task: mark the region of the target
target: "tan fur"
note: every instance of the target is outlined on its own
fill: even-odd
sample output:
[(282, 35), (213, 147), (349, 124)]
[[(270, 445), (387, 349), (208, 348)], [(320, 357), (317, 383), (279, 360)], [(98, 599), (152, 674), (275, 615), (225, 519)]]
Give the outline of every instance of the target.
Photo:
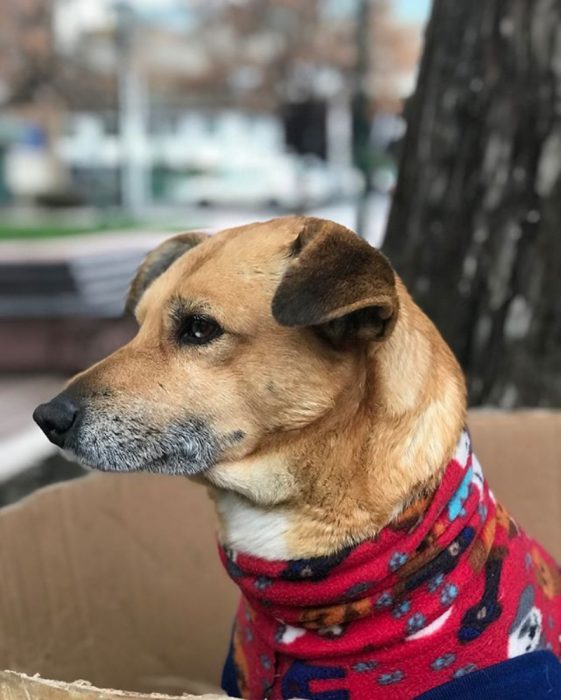
[[(310, 329), (282, 327), (271, 314), (272, 299), (290, 262), (287, 250), (301, 231), (304, 218), (288, 218), (224, 231), (183, 254), (143, 292), (135, 311), (141, 328), (132, 342), (72, 381), (85, 394), (111, 388), (113, 401), (124, 413), (131, 404), (140, 405), (158, 425), (164, 425), (190, 406), (224, 433), (243, 430), (244, 440), (231, 446), (221, 461), (196, 479), (207, 484), (217, 503), (227, 493), (237, 493), (246, 506), (272, 510), (286, 519), (285, 553), (291, 558), (324, 555), (375, 534), (438, 480), (440, 470), (452, 454), (465, 419), (465, 386), (459, 366), (435, 327), (414, 303), (402, 283), (397, 281), (399, 310), (392, 334), (382, 342), (359, 342), (344, 352), (335, 352)], [(170, 340), (168, 307), (172, 298), (181, 298), (189, 308), (210, 314), (226, 329), (223, 337), (207, 346), (180, 348)], [(222, 512), (221, 539), (229, 545), (228, 523)]]

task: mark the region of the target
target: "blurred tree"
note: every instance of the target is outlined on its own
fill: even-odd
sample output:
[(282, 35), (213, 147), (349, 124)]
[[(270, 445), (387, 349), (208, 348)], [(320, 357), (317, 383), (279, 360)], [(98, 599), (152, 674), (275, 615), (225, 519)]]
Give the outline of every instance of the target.
[(416, 299), (434, 321), (456, 353), (468, 375), (471, 404), (561, 406), (561, 33), (561, 0), (487, 0), (483, 2), (434, 1), (417, 89), (407, 108), (408, 130), (402, 152), (401, 171), (388, 227), (385, 249)]
[(357, 205), (356, 230), (359, 235), (364, 236), (367, 229), (369, 196), (371, 191), (372, 175), (372, 146), (371, 135), (373, 114), (372, 93), (368, 84), (372, 72), (372, 59), (370, 45), (376, 43), (372, 33), (372, 10), (373, 6), (371, 0), (360, 0), (357, 6), (356, 31), (356, 38), (357, 52), (355, 64), (354, 87), (354, 93), (352, 101), (353, 123), (353, 158), (355, 166), (361, 171), (365, 184), (364, 191), (359, 195)]
[(0, 4), (0, 45), (3, 49), (0, 53), (0, 76), (8, 87), (8, 96), (10, 103), (23, 104), (33, 102), (51, 83), (56, 70), (56, 56), (54, 46), (52, 26), (52, 3), (47, 0), (23, 0), (17, 3), (7, 2)]
[[(408, 80), (414, 71), (418, 56), (421, 30), (415, 23), (404, 23), (397, 14), (391, 0), (359, 0), (355, 2), (342, 2), (322, 0), (247, 0), (243, 2), (229, 2), (225, 0), (183, 0), (189, 8), (196, 7), (197, 24), (189, 36), (189, 45), (196, 48), (204, 58), (197, 76), (189, 75), (189, 65), (166, 66), (166, 73), (157, 79), (170, 81), (173, 72), (184, 72), (186, 89), (196, 87), (198, 99), (211, 86), (223, 102), (263, 109), (272, 109), (284, 104), (323, 99), (333, 93), (349, 93), (349, 98), (356, 90), (356, 68), (359, 61), (367, 63), (360, 71), (364, 73), (363, 88), (370, 111), (401, 112), (403, 95), (407, 93), (410, 86)], [(357, 17), (365, 23), (360, 29), (370, 41), (361, 57), (357, 39)]]

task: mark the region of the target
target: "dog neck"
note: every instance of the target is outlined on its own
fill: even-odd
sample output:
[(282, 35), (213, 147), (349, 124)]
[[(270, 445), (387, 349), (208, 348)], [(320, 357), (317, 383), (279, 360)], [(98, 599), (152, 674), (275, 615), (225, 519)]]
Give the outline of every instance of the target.
[(371, 537), (401, 513), (411, 501), (436, 489), (443, 469), (453, 453), (465, 421), (466, 406), (464, 381), (456, 360), (430, 321), (413, 302), (400, 284), (400, 316), (391, 337), (382, 345), (369, 347), (361, 361), (358, 380), (345, 391), (335, 409), (296, 435), (286, 433), (276, 437), (265, 448), (242, 460), (213, 468), (210, 475), (210, 494), (217, 507), (220, 523), (220, 539), (227, 547), (268, 559), (288, 559), (327, 555)]
[(239, 694), (245, 697), (405, 698), (426, 696), (424, 692), (446, 681), (545, 647), (560, 653), (561, 591), (559, 568), (552, 558), (522, 531), (492, 495), (465, 430), (434, 494), (417, 500), (373, 538), (325, 556), (272, 561), (221, 547), (219, 553), (228, 573), (242, 593), (232, 636), (232, 651)]
[[(241, 588), (256, 615), (277, 624), (281, 619), (285, 625), (296, 625), (302, 635), (305, 630), (316, 630), (325, 640), (333, 632), (337, 637), (337, 630), (330, 628), (382, 613), (395, 602), (410, 598), (416, 592), (423, 596), (422, 585), (436, 577), (442, 577), (451, 572), (486, 521), (480, 517), (483, 512), (486, 518), (493, 506), (479, 463), (472, 452), (469, 434), (463, 431), (439, 487), (433, 496), (417, 499), (393, 522), (378, 533), (377, 537), (324, 556), (273, 561), (244, 554), (230, 548), (220, 548), (222, 561), (231, 577)], [(438, 616), (442, 611), (437, 608), (434, 612)]]

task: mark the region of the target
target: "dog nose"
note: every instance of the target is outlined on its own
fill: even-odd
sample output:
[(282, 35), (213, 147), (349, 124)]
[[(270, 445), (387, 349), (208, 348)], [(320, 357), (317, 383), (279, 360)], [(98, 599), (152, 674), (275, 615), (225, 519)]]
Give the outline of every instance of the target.
[(33, 418), (46, 435), (49, 440), (59, 447), (63, 447), (69, 432), (75, 421), (78, 411), (77, 405), (67, 396), (61, 394), (47, 403), (42, 404), (37, 407), (33, 413)]

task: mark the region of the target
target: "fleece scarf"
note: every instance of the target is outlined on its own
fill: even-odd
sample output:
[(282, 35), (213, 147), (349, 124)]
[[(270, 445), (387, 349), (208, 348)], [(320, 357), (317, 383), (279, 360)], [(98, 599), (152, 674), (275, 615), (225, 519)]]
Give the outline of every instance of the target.
[(301, 698), (320, 700), (362, 700), (366, 698), (412, 698), (447, 681), (537, 649), (549, 649), (561, 656), (561, 571), (549, 555), (521, 529), (495, 499), (472, 452), (468, 434), (465, 430), (433, 496), (415, 503), (374, 538), (329, 556), (298, 560), (270, 561), (220, 548), (221, 559), (243, 594), (236, 617), (233, 639), (233, 654), (240, 693), (251, 700)]

